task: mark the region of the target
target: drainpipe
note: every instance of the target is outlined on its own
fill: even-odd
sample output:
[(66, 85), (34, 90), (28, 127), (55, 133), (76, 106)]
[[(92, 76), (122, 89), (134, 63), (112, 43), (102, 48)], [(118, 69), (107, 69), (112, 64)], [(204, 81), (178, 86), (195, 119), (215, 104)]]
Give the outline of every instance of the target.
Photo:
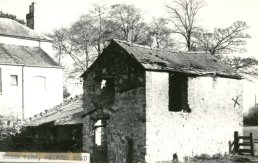
[(24, 68), (26, 65), (26, 64), (22, 66), (22, 118), (24, 121)]

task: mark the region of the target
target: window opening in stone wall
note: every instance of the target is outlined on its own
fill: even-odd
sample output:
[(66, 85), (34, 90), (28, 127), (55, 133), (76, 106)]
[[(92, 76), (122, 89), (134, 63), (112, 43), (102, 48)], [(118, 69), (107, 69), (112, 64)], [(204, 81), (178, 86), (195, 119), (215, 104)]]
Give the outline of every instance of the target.
[(10, 85), (13, 86), (18, 86), (18, 75), (10, 75)]
[(103, 104), (108, 105), (113, 105), (115, 100), (115, 93), (114, 78), (112, 77), (104, 79), (101, 82), (101, 88), (102, 92), (101, 92)]
[(95, 134), (94, 132), (95, 138), (95, 144), (99, 146), (103, 145), (101, 144), (102, 140), (102, 124), (101, 120), (99, 120), (95, 123), (94, 127), (95, 129)]
[(101, 88), (102, 90), (105, 86), (106, 88), (106, 80), (104, 78), (101, 82)]
[(187, 75), (181, 74), (170, 74), (169, 77), (169, 111), (179, 112), (177, 111), (191, 112), (191, 109), (189, 108), (188, 101), (188, 82)]
[(133, 146), (134, 142), (133, 144), (133, 139), (127, 139), (127, 152), (126, 159), (126, 163), (133, 163)]

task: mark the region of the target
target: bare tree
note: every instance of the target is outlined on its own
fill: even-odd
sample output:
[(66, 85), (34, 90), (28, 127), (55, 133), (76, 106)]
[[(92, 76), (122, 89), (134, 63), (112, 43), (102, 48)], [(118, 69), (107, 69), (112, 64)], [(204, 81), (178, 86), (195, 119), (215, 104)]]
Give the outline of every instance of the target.
[[(90, 52), (92, 51), (95, 44), (94, 40), (97, 40), (98, 36), (98, 30), (94, 25), (95, 21), (96, 20), (89, 15), (87, 13), (86, 15), (82, 15), (79, 20), (74, 23), (70, 28), (69, 33), (69, 43), (70, 43), (68, 47), (70, 49), (67, 51), (69, 55), (73, 55), (76, 60), (77, 58), (76, 62), (80, 64), (83, 69), (85, 70), (89, 67), (90, 57)], [(81, 58), (78, 57), (83, 57)]]
[(173, 5), (169, 6), (170, 5), (166, 5), (168, 12), (171, 16), (169, 20), (171, 21), (174, 27), (173, 33), (176, 33), (180, 35), (184, 38), (186, 42), (186, 46), (189, 52), (190, 51), (192, 50), (192, 34), (198, 29), (196, 25), (196, 19), (198, 11), (204, 6), (204, 3), (202, 1), (194, 0), (175, 0)]
[(71, 25), (71, 27), (67, 28), (63, 28), (56, 30), (54, 30), (53, 34), (51, 34), (52, 38), (54, 38), (54, 48), (57, 52), (57, 54), (56, 55), (60, 62), (62, 56), (66, 55), (70, 56), (72, 60), (73, 60), (76, 67), (74, 68), (84, 72), (89, 66), (91, 58), (91, 53), (96, 45), (96, 39), (97, 41), (99, 36), (98, 33), (98, 29), (94, 26), (96, 22), (94, 18), (90, 15), (86, 14), (88, 15), (82, 15), (79, 20), (78, 20)]
[(234, 70), (243, 75), (246, 77), (248, 77), (245, 75), (249, 75), (254, 77), (258, 77), (258, 69), (257, 64), (258, 66), (258, 60), (252, 57), (243, 58), (241, 57), (226, 57), (224, 56), (220, 58), (227, 64), (233, 68)]
[(151, 36), (150, 33), (150, 28), (148, 24), (144, 22), (139, 22), (141, 23), (136, 24), (133, 30), (133, 35), (131, 36), (132, 38), (132, 42), (135, 43), (142, 45), (148, 45), (150, 46), (152, 42)]
[(207, 52), (208, 52), (213, 55), (219, 53), (224, 53), (241, 52), (245, 52), (246, 50), (243, 46), (247, 44), (245, 40), (250, 37), (249, 35), (245, 33), (245, 31), (248, 27), (245, 22), (239, 21), (233, 23), (230, 27), (224, 29), (220, 28), (215, 29), (213, 33), (205, 32), (201, 31), (197, 32), (194, 34), (196, 39), (197, 39), (196, 43), (198, 48)]
[(110, 18), (117, 23), (115, 23), (119, 28), (119, 29), (121, 32), (121, 36), (123, 40), (129, 41), (133, 41), (134, 36), (135, 32), (135, 28), (138, 24), (142, 22), (142, 17), (139, 9), (132, 5), (120, 4), (116, 4), (111, 6), (110, 14)]
[(159, 48), (172, 48), (174, 45), (173, 41), (170, 36), (172, 32), (172, 30), (171, 29), (167, 27), (168, 23), (168, 20), (165, 18), (153, 18), (150, 27), (150, 34), (153, 38), (154, 44), (156, 44), (156, 47)]
[(65, 56), (65, 52), (64, 48), (63, 43), (65, 39), (65, 29), (63, 28), (59, 28), (61, 29), (56, 29), (51, 33), (47, 35), (53, 39), (53, 47), (55, 50), (56, 51), (55, 56), (54, 56), (59, 65), (62, 65), (62, 60)]
[(97, 45), (97, 49), (96, 47), (98, 55), (101, 53), (103, 45), (105, 40), (103, 27), (105, 22), (106, 16), (106, 7), (103, 5), (99, 4), (95, 4), (94, 3), (93, 8), (90, 12), (93, 16), (94, 17), (96, 17), (96, 21), (98, 22), (96, 25), (96, 29), (98, 29), (97, 31), (98, 37), (96, 38), (97, 40), (96, 39)]
[(204, 30), (201, 30), (193, 34), (195, 35), (196, 41), (195, 41), (197, 50), (201, 50), (204, 51), (216, 56), (218, 58), (222, 60), (238, 72), (244, 75), (258, 76), (257, 69), (256, 65), (258, 65), (258, 61), (254, 58), (248, 57), (247, 58), (232, 56), (223, 56), (222, 54), (228, 53), (241, 52), (239, 53), (246, 52), (245, 44), (246, 46), (246, 39), (251, 38), (249, 37), (251, 36), (246, 33), (245, 32), (248, 27), (246, 23), (241, 21), (238, 21), (233, 23), (230, 27), (226, 28), (216, 28), (213, 33), (208, 32), (204, 32)]

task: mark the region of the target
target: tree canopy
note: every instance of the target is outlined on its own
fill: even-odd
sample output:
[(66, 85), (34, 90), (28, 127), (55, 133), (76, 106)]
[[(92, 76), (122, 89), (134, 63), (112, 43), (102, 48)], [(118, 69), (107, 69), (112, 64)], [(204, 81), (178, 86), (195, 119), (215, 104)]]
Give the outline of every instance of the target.
[(173, 4), (171, 5), (166, 5), (169, 15), (170, 13), (170, 18), (168, 19), (172, 22), (173, 26), (173, 33), (176, 33), (180, 35), (185, 39), (185, 43), (188, 51), (191, 51), (193, 46), (192, 43), (192, 36), (195, 31), (199, 29), (196, 23), (196, 18), (199, 11), (204, 5), (205, 4), (201, 1), (197, 0), (175, 0)]
[(197, 39), (196, 43), (198, 48), (208, 52), (213, 55), (219, 53), (225, 53), (242, 52), (246, 52), (246, 48), (243, 46), (246, 45), (246, 39), (251, 37), (246, 33), (245, 32), (248, 27), (246, 23), (242, 21), (235, 21), (230, 27), (226, 28), (215, 28), (213, 32), (204, 32), (204, 30), (200, 30), (194, 34), (195, 38)]
[(175, 51), (179, 51), (176, 46), (179, 42), (175, 39), (178, 34), (184, 38), (184, 43), (187, 51), (204, 51), (213, 55), (222, 60), (237, 71), (241, 73), (257, 76), (253, 68), (258, 62), (255, 58), (229, 57), (223, 54), (230, 54), (236, 52), (246, 52), (246, 39), (251, 37), (245, 32), (248, 28), (246, 22), (241, 21), (237, 21), (227, 28), (215, 28), (213, 32), (209, 32), (199, 24), (197, 24), (198, 11), (206, 5), (203, 1), (197, 0), (174, 0), (172, 5), (166, 5), (166, 7), (169, 17), (159, 17), (153, 18), (151, 22), (147, 22), (144, 18), (143, 11), (133, 5), (121, 4), (116, 4), (108, 6), (97, 4), (93, 5), (92, 10), (84, 14), (69, 27), (57, 29), (51, 34), (54, 40), (54, 47), (56, 51), (56, 57), (60, 64), (64, 56), (68, 56), (74, 61), (74, 68), (73, 72), (82, 72), (86, 70), (92, 62), (100, 53), (110, 39), (114, 38), (155, 48), (172, 49)]
[(6, 13), (2, 11), (0, 11), (0, 17), (3, 18), (7, 18), (17, 21), (19, 23), (24, 25), (25, 23), (26, 22), (22, 19), (17, 18), (17, 16), (12, 14)]

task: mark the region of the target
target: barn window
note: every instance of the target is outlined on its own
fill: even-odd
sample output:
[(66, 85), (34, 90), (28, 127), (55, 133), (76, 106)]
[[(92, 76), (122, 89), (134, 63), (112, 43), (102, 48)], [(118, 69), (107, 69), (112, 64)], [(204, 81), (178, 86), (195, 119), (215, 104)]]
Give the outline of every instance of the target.
[(115, 100), (115, 93), (114, 78), (112, 77), (108, 78), (106, 78), (101, 81), (102, 98), (104, 104), (111, 105), (113, 105)]
[(106, 80), (105, 79), (101, 81), (101, 89), (104, 89), (102, 88), (106, 87)]
[(103, 145), (102, 144), (101, 141), (102, 143), (102, 124), (101, 120), (99, 120), (95, 123), (94, 128), (95, 126), (95, 134), (94, 132), (95, 138), (95, 144), (99, 146)]
[(10, 75), (10, 85), (13, 86), (18, 86), (18, 75)]
[(126, 163), (133, 163), (133, 148), (134, 144), (133, 139), (127, 139), (127, 150), (126, 159)]
[(169, 111), (173, 111), (176, 112), (178, 111), (191, 112), (191, 111), (188, 104), (188, 81), (187, 76), (183, 74), (179, 74), (175, 73), (176, 74), (170, 74), (169, 77)]

